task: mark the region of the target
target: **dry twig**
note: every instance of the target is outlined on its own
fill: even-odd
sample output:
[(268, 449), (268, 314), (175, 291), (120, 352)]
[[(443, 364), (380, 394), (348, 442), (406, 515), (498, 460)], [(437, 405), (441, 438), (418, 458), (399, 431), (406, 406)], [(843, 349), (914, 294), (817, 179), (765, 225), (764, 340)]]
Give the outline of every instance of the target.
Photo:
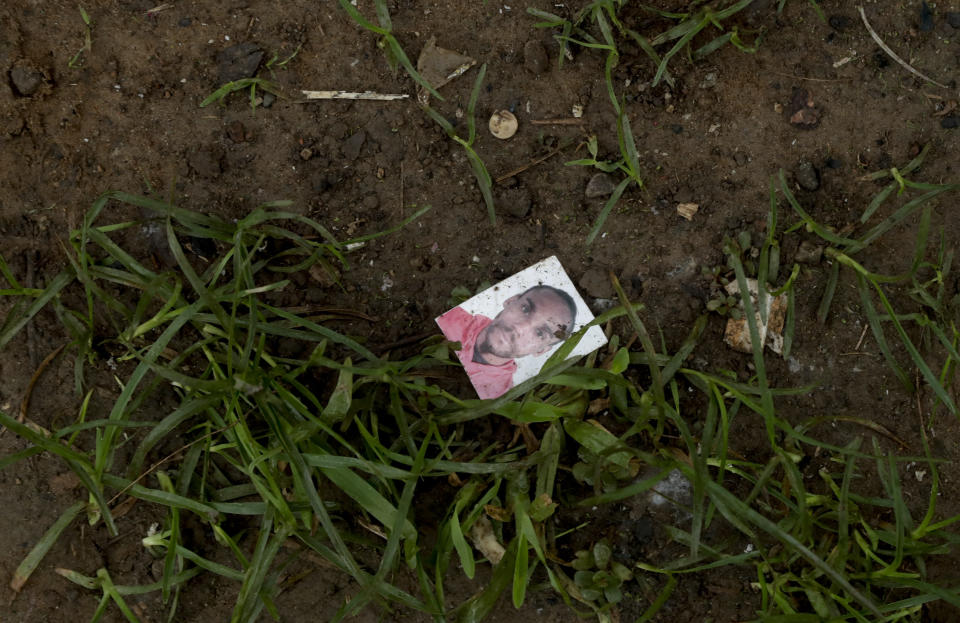
[(870, 35), (883, 51), (891, 57), (895, 61), (910, 72), (924, 80), (942, 88), (950, 88), (926, 76), (911, 66), (903, 60), (886, 45), (872, 27), (868, 21), (863, 8), (858, 6), (859, 12), (863, 22)]

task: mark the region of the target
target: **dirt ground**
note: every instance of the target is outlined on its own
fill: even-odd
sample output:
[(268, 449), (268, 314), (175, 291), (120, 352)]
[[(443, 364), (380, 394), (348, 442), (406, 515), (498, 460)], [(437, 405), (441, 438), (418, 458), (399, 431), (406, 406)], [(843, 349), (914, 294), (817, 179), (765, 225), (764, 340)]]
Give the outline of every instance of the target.
[[(588, 300), (611, 299), (610, 271), (649, 309), (645, 317), (673, 352), (706, 305), (711, 285), (700, 269), (724, 264), (722, 239), (749, 230), (756, 241), (765, 236), (770, 179), (782, 168), (789, 172), (800, 201), (819, 221), (840, 229), (855, 222), (880, 186), (857, 179), (866, 172), (905, 164), (926, 144), (930, 153), (915, 180), (938, 183), (960, 180), (960, 133), (956, 105), (960, 75), (960, 1), (932, 2), (932, 25), (923, 19), (920, 1), (864, 0), (865, 12), (880, 37), (909, 64), (949, 88), (936, 87), (911, 75), (877, 47), (849, 1), (821, 0), (825, 23), (808, 2), (758, 0), (731, 20), (747, 40), (764, 33), (754, 55), (726, 46), (695, 63), (678, 54), (669, 65), (676, 84), (651, 86), (655, 66), (637, 47), (624, 42), (614, 78), (635, 132), (646, 187), (628, 189), (592, 247), (583, 243), (606, 198), (586, 196), (594, 169), (563, 164), (586, 154), (580, 142), (595, 133), (602, 156), (618, 160), (616, 121), (603, 79), (603, 55), (582, 49), (559, 69), (553, 31), (535, 29), (528, 6), (572, 17), (585, 1), (536, 1), (508, 6), (491, 0), (388, 0), (395, 34), (414, 60), (428, 38), (488, 65), (477, 108), (479, 153), (495, 180), (555, 150), (552, 156), (494, 185), (499, 222), (493, 227), (464, 152), (410, 99), (390, 102), (300, 101), (300, 88), (414, 94), (415, 86), (403, 71), (392, 73), (374, 35), (358, 28), (336, 2), (175, 2), (155, 13), (153, 0), (88, 0), (91, 48), (84, 51), (85, 25), (74, 1), (8, 0), (0, 9), (0, 251), (23, 282), (39, 288), (67, 263), (61, 243), (96, 197), (107, 189), (174, 197), (184, 207), (238, 219), (267, 200), (284, 199), (343, 238), (384, 230), (426, 204), (433, 208), (416, 222), (351, 254), (342, 287), (306, 279), (277, 298), (281, 304), (325, 303), (362, 311), (378, 322), (336, 327), (386, 344), (433, 331), (454, 287), (497, 281), (549, 255), (557, 255)], [(817, 385), (819, 389), (777, 404), (791, 421), (828, 413), (872, 419), (906, 442), (906, 447), (854, 424), (821, 427), (815, 434), (839, 444), (861, 434), (891, 453), (921, 454), (919, 413), (928, 416), (928, 397), (907, 395), (878, 353), (850, 276), (841, 280), (830, 317), (822, 326), (815, 317), (829, 268), (825, 259), (809, 252), (816, 239), (800, 230), (783, 237), (782, 266), (800, 261), (795, 347), (790, 359), (768, 358), (772, 385)], [(84, 621), (91, 617), (98, 598), (53, 573), (56, 566), (91, 574), (105, 565), (118, 583), (153, 583), (159, 568), (138, 542), (157, 518), (143, 503), (119, 521), (120, 538), (75, 522), (0, 620), (7, 621)], [(52, 521), (82, 494), (64, 466), (49, 458), (32, 457), (0, 472), (0, 578), (6, 579)], [(656, 621), (739, 621), (753, 619), (760, 598), (748, 585), (757, 578), (728, 571), (683, 580)], [(40, 360), (67, 339), (52, 313), (45, 312), (0, 355), (0, 407), (14, 413)], [(299, 562), (308, 573), (277, 598), (283, 622), (327, 620), (352, 590), (343, 576)], [(230, 75), (222, 53), (239, 43), (263, 52), (258, 74), (279, 84), (285, 96), (252, 112), (246, 93), (234, 93), (221, 105), (199, 106)], [(617, 535), (622, 555), (656, 559), (676, 553), (642, 507), (626, 507), (615, 518), (599, 516), (595, 530)], [(62, 357), (44, 377), (31, 406), (31, 417), (44, 426), (74, 417), (81, 399), (72, 392), (72, 363)], [(183, 592), (178, 621), (227, 621), (238, 586), (205, 576)], [(888, 233), (859, 257), (876, 273), (897, 273), (911, 261), (915, 222)], [(693, 365), (749, 376), (749, 356), (732, 351), (722, 341), (724, 319), (714, 314)], [(579, 620), (547, 591), (533, 595), (519, 613), (505, 599), (490, 621)], [(432, 104), (461, 131), (476, 68), (441, 89), (446, 101)], [(960, 430), (955, 419), (941, 412), (930, 425), (935, 456), (956, 460)], [(731, 432), (738, 453), (748, 457), (767, 446), (763, 425), (742, 417)], [(934, 205), (933, 225), (952, 250), (960, 239), (955, 196)], [(513, 110), (521, 123), (515, 137), (501, 141), (486, 132), (486, 119), (497, 109)], [(667, 29), (667, 22), (631, 4), (621, 18), (648, 37)], [(145, 621), (164, 620), (158, 593), (130, 600)], [(929, 488), (904, 471), (905, 495), (921, 509)], [(954, 585), (958, 558), (931, 565), (931, 573)], [(790, 122), (798, 103), (811, 102), (816, 121), (807, 125)], [(580, 125), (535, 125), (534, 120), (568, 119), (574, 106), (584, 108)], [(960, 479), (956, 464), (945, 463), (941, 488), (947, 493)], [(117, 388), (107, 373), (97, 387), (105, 405)], [(9, 433), (0, 439), (3, 457), (25, 446)], [(362, 621), (419, 619), (367, 610)], [(960, 512), (960, 500), (944, 494), (943, 516)], [(644, 606), (622, 604), (622, 620), (635, 620)], [(461, 601), (482, 584), (454, 582)], [(700, 206), (690, 221), (677, 214), (682, 202)], [(275, 53), (281, 61), (300, 48), (283, 68), (265, 66)], [(658, 8), (681, 11), (686, 3), (659, 1)], [(142, 218), (116, 208), (109, 219)], [(360, 11), (372, 18), (371, 0), (359, 0)], [(781, 222), (797, 220), (783, 203)], [(654, 577), (646, 588), (654, 596), (660, 585)], [(932, 611), (930, 620), (957, 620)]]

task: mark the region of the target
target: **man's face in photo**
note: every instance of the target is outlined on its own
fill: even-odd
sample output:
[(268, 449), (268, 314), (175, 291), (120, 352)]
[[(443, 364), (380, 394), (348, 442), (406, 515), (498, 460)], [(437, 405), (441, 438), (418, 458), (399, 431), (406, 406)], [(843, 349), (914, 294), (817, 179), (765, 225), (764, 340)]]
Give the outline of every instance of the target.
[(558, 294), (550, 289), (531, 289), (508, 299), (503, 303), (503, 309), (482, 333), (476, 347), (483, 354), (491, 354), (497, 357), (509, 359), (544, 353), (557, 343), (567, 338), (572, 330), (573, 314), (567, 302)]

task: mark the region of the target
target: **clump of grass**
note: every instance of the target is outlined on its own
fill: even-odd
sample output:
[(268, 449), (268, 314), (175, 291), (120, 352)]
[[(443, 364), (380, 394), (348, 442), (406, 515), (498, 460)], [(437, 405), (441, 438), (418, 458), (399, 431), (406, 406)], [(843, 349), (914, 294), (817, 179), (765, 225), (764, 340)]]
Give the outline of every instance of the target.
[[(256, 110), (258, 97), (257, 90), (264, 91), (278, 97), (282, 97), (279, 87), (274, 81), (257, 76), (250, 78), (245, 78), (225, 83), (205, 98), (200, 104), (201, 108), (214, 103), (224, 104), (226, 98), (233, 92), (249, 90), (249, 99), (252, 112)], [(282, 69), (298, 55), (302, 45), (298, 45), (296, 49), (283, 60), (279, 60), (279, 52), (275, 52), (265, 65), (271, 76), (275, 77), (275, 69)]]
[[(896, 457), (878, 446), (863, 451), (859, 439), (842, 447), (816, 440), (815, 431), (825, 423), (844, 422), (896, 439), (882, 427), (863, 418), (815, 416), (793, 425), (777, 409), (782, 396), (807, 396), (814, 388), (776, 388), (768, 375), (752, 302), (743, 301), (754, 348), (752, 378), (684, 367), (706, 332), (708, 316), (700, 317), (675, 353), (655, 345), (642, 306), (630, 302), (614, 278), (621, 305), (590, 323), (610, 329), (610, 345), (579, 363), (566, 359), (588, 327), (584, 327), (548, 360), (540, 374), (494, 400), (465, 400), (430, 380), (455, 362), (448, 343), (432, 337), (411, 358), (394, 359), (314, 318), (270, 304), (264, 298), (290, 285), (287, 276), (323, 261), (348, 265), (347, 242), (338, 240), (320, 224), (270, 203), (234, 223), (142, 197), (113, 192), (99, 199), (70, 239), (71, 268), (42, 291), (21, 288), (5, 263), (0, 270), (10, 287), (3, 295), (25, 300), (19, 311), (52, 305), (74, 338), (79, 396), (85, 395), (89, 365), (101, 365), (94, 342), (109, 332), (123, 390), (105, 418), (90, 420), (84, 399), (75, 423), (50, 431), (0, 412), (0, 423), (30, 443), (27, 449), (2, 460), (0, 468), (42, 451), (63, 460), (80, 478), (90, 497), (67, 509), (17, 571), (21, 586), (62, 530), (81, 513), (116, 535), (113, 511), (128, 496), (154, 505), (165, 519), (142, 543), (164, 562), (160, 581), (140, 586), (115, 586), (108, 571), (59, 571), (67, 579), (101, 595), (98, 616), (111, 606), (135, 621), (124, 596), (159, 591), (173, 621), (187, 580), (203, 572), (240, 586), (231, 622), (281, 615), (279, 574), (290, 546), (321, 556), (357, 585), (353, 599), (341, 605), (332, 620), (342, 620), (372, 604), (422, 612), (438, 620), (482, 621), (508, 590), (515, 606), (525, 604), (530, 590), (552, 590), (579, 612), (610, 622), (618, 601), (630, 599), (645, 608), (644, 620), (654, 618), (685, 576), (728, 565), (747, 566), (756, 574), (761, 616), (853, 620), (909, 620), (931, 601), (960, 602), (957, 590), (929, 583), (921, 561), (948, 552), (958, 537), (949, 530), (960, 518), (938, 516), (939, 462), (925, 445), (923, 457)], [(561, 558), (566, 536), (553, 521), (572, 507), (607, 506), (646, 493), (677, 470), (692, 485), (688, 524), (662, 526), (688, 553), (670, 561), (610, 559), (603, 548), (592, 547), (592, 561)], [(117, 202), (160, 214), (176, 268), (157, 271), (119, 241), (141, 223), (108, 219)], [(470, 545), (471, 533), (484, 522), (503, 552), (481, 592), (451, 608), (445, 582), (456, 560), (469, 578), (484, 561)], [(929, 502), (917, 521), (904, 497), (899, 468), (908, 460), (926, 465), (931, 474)], [(474, 436), (469, 423), (483, 417), (506, 418), (530, 443), (501, 443)], [(424, 518), (412, 501), (425, 490), (448, 496), (431, 545), (421, 539)], [(768, 445), (743, 458), (730, 434), (735, 422), (755, 419), (766, 428)], [(191, 549), (182, 532), (188, 516), (232, 557), (219, 563)], [(773, 259), (777, 233), (775, 205), (758, 270), (760, 283), (777, 283)], [(274, 348), (276, 338), (292, 338), (310, 346), (302, 356), (282, 356)], [(738, 248), (728, 245), (728, 262), (743, 291), (747, 274)], [(204, 260), (184, 248), (186, 239), (211, 241), (217, 250)], [(803, 471), (802, 458), (816, 451), (827, 466), (813, 480)], [(418, 579), (418, 591), (404, 590), (392, 582), (401, 566)], [(631, 350), (611, 328), (619, 317), (641, 346)], [(176, 407), (158, 416), (149, 407), (162, 392), (175, 398)], [(751, 543), (709, 537), (721, 521)], [(166, 457), (155, 452), (176, 435), (187, 441)], [(122, 432), (134, 449), (128, 464), (119, 464)], [(880, 478), (882, 493), (860, 489), (865, 474)], [(20, 323), (8, 321), (2, 334), (9, 342)], [(636, 576), (660, 589), (639, 591)]]
[[(652, 83), (655, 87), (667, 74), (667, 66), (670, 60), (684, 49), (688, 49), (694, 38), (711, 26), (723, 32), (722, 22), (749, 6), (754, 0), (739, 0), (735, 2), (730, 2), (718, 10), (711, 4), (704, 5), (695, 12), (677, 13), (667, 12), (645, 7), (645, 9), (665, 18), (677, 21), (676, 25), (650, 39), (648, 44), (653, 48), (671, 42), (676, 41), (659, 61)], [(728, 31), (715, 37), (705, 44), (690, 53), (691, 60), (699, 60), (729, 43), (744, 52), (752, 53), (756, 51), (759, 39), (752, 45), (747, 45), (741, 38), (737, 27), (733, 26)], [(636, 35), (633, 39), (638, 40), (641, 35)]]
[(200, 103), (200, 107), (205, 107), (213, 103), (223, 103), (228, 95), (234, 92), (248, 90), (251, 109), (255, 111), (257, 104), (257, 89), (270, 93), (279, 97), (281, 94), (279, 88), (274, 82), (258, 77), (245, 78), (223, 84), (217, 89), (209, 95)]
[[(931, 216), (931, 201), (944, 193), (960, 190), (960, 184), (930, 184), (910, 181), (894, 166), (889, 170), (869, 175), (864, 179), (877, 180), (889, 175), (894, 180), (878, 193), (864, 211), (860, 222), (866, 224), (893, 191), (898, 188), (898, 196), (908, 191), (925, 191), (920, 195), (908, 201), (856, 238), (842, 235), (815, 221), (796, 199), (790, 189), (783, 171), (780, 172), (780, 188), (788, 202), (800, 217), (803, 225), (829, 244), (825, 253), (833, 262), (818, 313), (821, 323), (826, 321), (839, 278), (841, 265), (851, 269), (855, 276), (863, 310), (879, 349), (893, 371), (906, 388), (914, 390), (914, 381), (893, 354), (883, 324), (887, 322), (893, 325), (894, 331), (916, 368), (940, 401), (952, 413), (957, 415), (957, 408), (946, 388), (949, 378), (945, 373), (935, 374), (906, 330), (906, 323), (913, 322), (934, 335), (947, 354), (944, 372), (953, 368), (960, 359), (956, 348), (958, 335), (955, 324), (946, 319), (942, 289), (937, 296), (928, 295), (927, 289), (931, 284), (921, 285), (916, 276), (922, 265), (931, 268), (940, 276), (949, 271), (950, 255), (940, 252), (938, 265), (924, 263), (927, 248)], [(902, 275), (885, 275), (874, 273), (855, 259), (856, 255), (869, 247), (874, 241), (918, 212), (920, 216), (912, 262)], [(913, 292), (922, 306), (921, 311), (910, 314), (897, 313), (884, 287), (907, 281), (914, 283)], [(910, 172), (918, 168), (927, 152), (926, 147), (903, 171)], [(933, 319), (922, 309), (928, 305), (933, 314)], [(874, 297), (878, 300), (882, 311), (877, 309)]]

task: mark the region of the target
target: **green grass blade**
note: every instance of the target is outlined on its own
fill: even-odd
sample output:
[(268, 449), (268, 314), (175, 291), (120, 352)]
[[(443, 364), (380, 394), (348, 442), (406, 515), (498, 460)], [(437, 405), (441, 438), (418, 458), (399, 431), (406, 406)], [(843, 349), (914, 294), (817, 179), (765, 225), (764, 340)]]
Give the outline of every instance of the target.
[(840, 265), (838, 262), (834, 262), (830, 270), (824, 292), (817, 310), (817, 317), (820, 324), (825, 324), (836, 289), (839, 279), (839, 273)]
[(613, 192), (606, 202), (586, 239), (586, 244), (590, 246), (599, 234), (609, 214), (618, 201), (633, 178), (627, 177), (620, 182), (615, 188)]
[(0, 349), (4, 348), (29, 321), (67, 286), (74, 281), (75, 277), (71, 270), (59, 273), (44, 290), (42, 295), (38, 297), (26, 310), (18, 314), (15, 319), (8, 316), (0, 333)]
[(64, 511), (56, 521), (48, 529), (16, 569), (9, 584), (10, 588), (17, 594), (26, 583), (33, 572), (58, 539), (63, 530), (86, 508), (86, 502), (78, 502)]

